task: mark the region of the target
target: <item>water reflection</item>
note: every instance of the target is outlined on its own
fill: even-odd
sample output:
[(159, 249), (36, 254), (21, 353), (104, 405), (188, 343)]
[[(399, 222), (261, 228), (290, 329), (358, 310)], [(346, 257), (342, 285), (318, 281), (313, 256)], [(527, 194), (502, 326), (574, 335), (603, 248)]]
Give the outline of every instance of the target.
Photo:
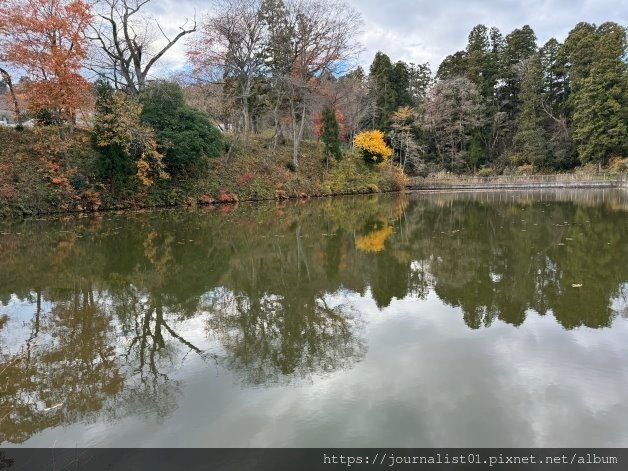
[(228, 370), (240, 386), (275, 386), (308, 381), (352, 368), (368, 356), (367, 324), (353, 298), (372, 299), (381, 311), (397, 299), (419, 304), (434, 292), (443, 303), (460, 310), (469, 329), (487, 328), (498, 320), (516, 326), (522, 325), (530, 311), (551, 316), (565, 329), (610, 327), (615, 316), (626, 315), (628, 291), (627, 194), (619, 192), (545, 192), (387, 196), (245, 206), (224, 215), (215, 210), (188, 213), (168, 212), (29, 222), (2, 226), (0, 238), (0, 388), (0, 443), (23, 443), (38, 432), (61, 425), (119, 420), (130, 415), (169, 416), (175, 409), (183, 388), (181, 371), (189, 357), (196, 357), (210, 368)]

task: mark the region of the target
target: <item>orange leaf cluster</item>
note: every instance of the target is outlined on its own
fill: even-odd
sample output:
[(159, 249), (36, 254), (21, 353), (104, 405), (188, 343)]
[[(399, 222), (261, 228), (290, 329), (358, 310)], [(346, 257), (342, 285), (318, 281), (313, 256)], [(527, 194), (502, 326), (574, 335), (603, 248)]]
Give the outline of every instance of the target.
[(218, 201), (222, 203), (236, 203), (238, 202), (238, 198), (236, 194), (232, 193), (226, 191), (221, 189), (219, 192)]
[(89, 84), (80, 74), (80, 70), (88, 54), (88, 40), (85, 33), (92, 19), (90, 4), (83, 0), (1, 0), (0, 5), (0, 43), (1, 59), (26, 72), (29, 80), (26, 90), (27, 98), (32, 109), (53, 111), (58, 119), (73, 120), (76, 111), (83, 106), (88, 98)]

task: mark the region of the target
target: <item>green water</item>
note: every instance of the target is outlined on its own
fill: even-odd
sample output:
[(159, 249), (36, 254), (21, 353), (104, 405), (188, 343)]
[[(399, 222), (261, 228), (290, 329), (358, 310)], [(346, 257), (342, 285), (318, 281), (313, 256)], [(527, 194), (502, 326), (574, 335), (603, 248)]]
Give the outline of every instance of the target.
[(628, 192), (618, 191), (578, 192), (418, 194), (346, 198), (212, 208), (205, 211), (168, 211), (0, 224), (0, 442), (4, 446), (220, 447), (225, 446), (413, 446), (628, 446)]

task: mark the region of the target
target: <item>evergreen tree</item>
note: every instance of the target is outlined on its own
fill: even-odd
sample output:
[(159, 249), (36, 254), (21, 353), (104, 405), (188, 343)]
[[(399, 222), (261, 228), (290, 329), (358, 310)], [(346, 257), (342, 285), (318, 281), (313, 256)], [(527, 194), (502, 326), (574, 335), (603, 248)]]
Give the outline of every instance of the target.
[(432, 75), (430, 65), (429, 63), (419, 64), (409, 63), (409, 91), (412, 103), (416, 106), (424, 100), (428, 89), (432, 81)]
[(519, 95), (521, 87), (521, 80), (519, 63), (531, 57), (536, 51), (536, 37), (534, 32), (527, 24), (520, 29), (516, 29), (506, 36), (504, 50), (502, 56), (501, 65), (503, 72), (504, 85), (501, 90), (500, 97), (501, 104), (500, 108), (509, 114), (510, 119), (514, 120), (520, 109), (520, 99)]
[(551, 38), (539, 49), (541, 64), (543, 69), (544, 81), (544, 93), (547, 110), (555, 116), (560, 116), (566, 114), (566, 102), (568, 91), (568, 84), (566, 76), (566, 57), (559, 42), (555, 38)]
[(549, 155), (548, 166), (557, 169), (564, 169), (573, 167), (577, 162), (577, 157), (569, 124), (570, 115), (567, 103), (570, 90), (567, 72), (568, 61), (564, 46), (555, 39), (551, 37), (539, 51), (544, 80), (543, 87), (543, 110), (546, 115), (546, 129), (549, 137), (548, 146)]
[(322, 129), (321, 138), (324, 144), (324, 153), (328, 164), (329, 157), (333, 157), (337, 160), (342, 159), (342, 154), (340, 146), (339, 131), (339, 125), (337, 121), (335, 111), (329, 106), (325, 106), (322, 112)]
[(287, 8), (282, 0), (263, 0), (259, 11), (259, 15), (267, 29), (267, 34), (266, 43), (262, 53), (264, 62), (266, 66), (273, 76), (281, 76), (289, 73), (292, 60), (291, 40), (293, 35)]
[(409, 106), (413, 106), (412, 98), (410, 92), (410, 71), (408, 65), (402, 61), (398, 61), (393, 67), (391, 71), (390, 82), (391, 82), (394, 98), (393, 112), (400, 107)]
[(545, 117), (543, 109), (543, 70), (539, 53), (535, 55), (525, 61), (522, 65), (524, 69), (522, 75), (520, 99), (521, 97), (521, 111), (517, 118), (516, 125), (516, 131), (513, 141), (517, 164), (528, 163), (541, 167), (546, 166), (548, 162), (548, 152), (546, 131), (544, 127)]
[(579, 84), (589, 76), (593, 60), (596, 53), (597, 34), (595, 25), (588, 23), (581, 22), (572, 29), (568, 35), (563, 46), (565, 54), (568, 58), (568, 64), (567, 69), (572, 89), (576, 90)]
[(589, 74), (584, 78), (579, 77), (571, 101), (573, 108), (573, 135), (578, 147), (578, 155), (582, 163), (593, 162), (602, 165), (608, 162), (610, 156), (628, 154), (628, 66), (623, 59), (627, 52), (627, 41), (625, 29), (614, 23), (605, 23), (596, 30), (597, 38), (594, 45), (594, 54), (591, 61)]
[(396, 108), (396, 102), (394, 86), (391, 79), (392, 78), (393, 66), (389, 57), (385, 54), (381, 52), (377, 52), (369, 70), (369, 84), (371, 99), (373, 100), (374, 108), (372, 118), (372, 127), (379, 129), (384, 129), (388, 127), (389, 123), (389, 117)]
[(103, 79), (98, 79), (95, 84), (95, 92), (96, 96), (95, 109), (95, 121), (92, 131), (91, 138), (92, 146), (99, 150), (99, 157), (97, 161), (97, 170), (99, 178), (113, 184), (128, 184), (135, 171), (133, 160), (129, 157), (120, 143), (110, 140), (106, 144), (102, 142), (104, 137), (109, 131), (109, 123), (112, 119), (101, 119), (104, 117), (113, 117), (116, 119), (113, 103), (114, 89), (108, 81)]
[(224, 154), (224, 143), (222, 135), (216, 127), (212, 125), (208, 116), (204, 113), (187, 105), (181, 88), (177, 83), (160, 81), (152, 83), (141, 95), (140, 100), (142, 105), (141, 116), (142, 122), (150, 126), (154, 130), (160, 150), (164, 154), (167, 171), (174, 177), (185, 175), (197, 175), (207, 169), (209, 162), (208, 158), (215, 157)]
[(466, 69), (466, 75), (478, 88), (481, 94), (488, 98), (492, 96), (493, 86), (491, 82), (492, 77), (488, 74), (490, 55), (490, 41), (488, 28), (481, 24), (474, 27), (469, 34), (465, 57), (466, 57), (465, 67)]
[(484, 125), (476, 130), (471, 140), (468, 160), (475, 169), (479, 165), (488, 163), (491, 158), (491, 147), (493, 127), (493, 117), (498, 110), (495, 92), (501, 69), (500, 62), (503, 51), (503, 39), (498, 29), (493, 27), (489, 30), (485, 25), (480, 24), (474, 27), (469, 35), (465, 55), (466, 75), (477, 87), (483, 99), (482, 111), (485, 115)]
[(466, 76), (466, 55), (464, 51), (459, 51), (451, 55), (448, 55), (441, 63), (437, 71), (436, 77), (440, 80), (444, 80), (453, 78)]

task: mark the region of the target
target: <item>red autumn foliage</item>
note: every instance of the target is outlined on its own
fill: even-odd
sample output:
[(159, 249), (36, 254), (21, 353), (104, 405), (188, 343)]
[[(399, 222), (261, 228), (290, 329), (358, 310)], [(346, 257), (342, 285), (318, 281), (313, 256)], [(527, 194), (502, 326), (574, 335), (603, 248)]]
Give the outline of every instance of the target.
[(236, 194), (228, 192), (224, 190), (220, 190), (219, 192), (218, 201), (221, 203), (234, 203), (238, 202), (238, 198)]
[(252, 180), (254, 176), (252, 172), (245, 172), (245, 173), (238, 177), (236, 182), (240, 185), (244, 185), (251, 181)]
[(64, 185), (68, 183), (68, 182), (67, 178), (63, 177), (51, 177), (51, 183), (55, 185)]
[(4, 199), (8, 199), (16, 195), (16, 191), (14, 186), (8, 183), (3, 183), (1, 184), (0, 185), (0, 200)]

